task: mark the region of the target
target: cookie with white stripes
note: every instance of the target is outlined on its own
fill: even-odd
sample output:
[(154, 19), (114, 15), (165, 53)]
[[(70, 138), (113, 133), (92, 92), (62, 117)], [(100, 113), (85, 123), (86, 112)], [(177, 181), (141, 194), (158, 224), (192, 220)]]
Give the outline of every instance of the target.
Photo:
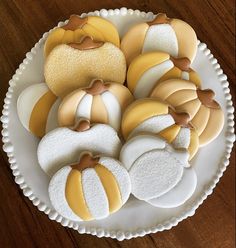
[(71, 165), (67, 165), (59, 170), (52, 178), (49, 184), (49, 188), (48, 189), (51, 202), (56, 211), (66, 218), (73, 221), (87, 221), (95, 219), (102, 219), (119, 210), (125, 203), (129, 197), (131, 189), (129, 174), (119, 161), (109, 157), (98, 156), (94, 156), (90, 153), (84, 152), (80, 157), (79, 161)]

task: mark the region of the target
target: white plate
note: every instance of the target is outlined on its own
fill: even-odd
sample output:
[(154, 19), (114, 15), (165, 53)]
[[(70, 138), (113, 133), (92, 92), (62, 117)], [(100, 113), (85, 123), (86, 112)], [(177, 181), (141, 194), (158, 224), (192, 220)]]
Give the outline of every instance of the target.
[[(203, 88), (212, 88), (216, 93), (216, 100), (220, 103), (225, 114), (225, 125), (223, 130), (217, 139), (209, 145), (200, 150), (192, 163), (196, 171), (198, 178), (198, 182), (196, 190), (193, 196), (183, 205), (179, 207), (171, 209), (162, 209), (153, 207), (132, 197), (122, 209), (104, 220), (75, 223), (67, 220), (54, 211), (50, 203), (47, 189), (48, 189), (49, 178), (41, 169), (37, 161), (36, 151), (39, 140), (25, 130), (19, 121), (16, 111), (16, 102), (19, 95), (27, 86), (44, 81), (43, 70), (43, 45), (48, 33), (45, 33), (39, 41), (26, 56), (22, 63), (9, 83), (8, 93), (6, 95), (2, 118), (3, 128), (2, 132), (4, 145), (4, 150), (7, 154), (9, 158), (9, 163), (15, 177), (15, 181), (23, 191), (24, 195), (28, 197), (39, 210), (45, 212), (51, 220), (55, 220), (65, 226), (73, 228), (80, 233), (90, 233), (99, 237), (105, 236), (115, 238), (119, 240), (128, 239), (171, 228), (187, 217), (193, 215), (195, 211), (203, 201), (210, 194), (229, 163), (229, 159), (235, 137), (234, 132), (233, 109), (230, 92), (228, 85), (227, 79), (216, 60), (204, 43), (199, 43), (196, 59), (193, 64), (193, 68), (200, 74), (203, 84)], [(117, 26), (119, 31), (122, 36), (132, 24), (152, 19), (154, 14), (150, 13), (123, 9), (94, 11), (88, 15), (100, 15), (110, 20)], [(59, 26), (65, 24), (60, 21)]]

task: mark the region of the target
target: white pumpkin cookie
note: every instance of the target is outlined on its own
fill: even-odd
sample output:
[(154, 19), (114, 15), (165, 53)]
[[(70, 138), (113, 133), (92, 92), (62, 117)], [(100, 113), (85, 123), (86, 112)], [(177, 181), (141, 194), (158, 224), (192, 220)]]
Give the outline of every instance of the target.
[(76, 15), (71, 15), (69, 19), (68, 23), (63, 26), (55, 28), (52, 32), (50, 32), (46, 40), (44, 47), (44, 54), (46, 58), (54, 47), (60, 44), (65, 44), (75, 42), (79, 42), (82, 37), (87, 35), (93, 37), (94, 40), (100, 41), (104, 41), (112, 43), (118, 47), (120, 46), (120, 41), (118, 32), (115, 26), (108, 20), (98, 16), (88, 16), (82, 18)]
[(126, 107), (133, 101), (133, 97), (128, 88), (121, 84), (109, 82), (104, 83), (102, 80), (95, 79), (91, 83), (89, 87), (79, 89), (74, 91), (65, 97), (62, 102), (59, 108), (58, 115), (59, 126), (71, 126), (75, 123), (77, 119), (81, 117), (89, 119), (91, 123), (104, 123), (108, 124), (118, 131), (120, 129), (121, 117)]
[(59, 170), (52, 178), (49, 184), (49, 188), (48, 189), (51, 202), (56, 211), (66, 218), (73, 221), (86, 221), (105, 218), (111, 214), (119, 210), (129, 198), (131, 187), (129, 175), (125, 168), (121, 164), (119, 161), (109, 157), (101, 157), (97, 156), (93, 157), (92, 153), (84, 152), (81, 156), (79, 161), (71, 165), (67, 165)]
[(50, 53), (46, 59), (44, 69), (45, 80), (51, 90), (55, 95), (63, 97), (80, 87), (88, 86), (92, 79), (97, 78), (101, 78), (105, 81), (117, 82), (123, 84), (126, 76), (126, 63), (125, 58), (121, 50), (110, 42), (95, 41), (90, 37), (83, 37), (80, 42), (76, 43), (61, 44), (55, 47)]
[(48, 132), (52, 130), (58, 126), (57, 117), (57, 111), (60, 103), (60, 99), (59, 99), (50, 91), (45, 83), (41, 83), (39, 84), (35, 84), (28, 87), (24, 90), (22, 92), (18, 98), (17, 103), (17, 110), (18, 116), (22, 124), (25, 128), (36, 136), (41, 138)]
[(89, 120), (80, 120), (73, 128), (63, 127), (55, 129), (44, 136), (40, 142), (38, 146), (38, 160), (41, 167), (50, 177), (59, 169), (65, 165), (76, 162), (79, 154), (84, 151), (88, 150), (95, 154), (95, 155), (99, 154), (116, 158), (118, 157), (121, 146), (120, 140), (116, 132), (113, 128), (108, 125), (104, 124), (96, 124), (91, 126)]
[(175, 107), (176, 111), (185, 112), (190, 115), (191, 124), (195, 127), (199, 137), (199, 142), (200, 146), (206, 145), (216, 138), (220, 133), (223, 128), (224, 122), (224, 114), (219, 104), (213, 99), (215, 94), (212, 90), (208, 89), (202, 90), (196, 87), (196, 86), (193, 82), (176, 79), (170, 79), (159, 84), (154, 88), (150, 96), (152, 97), (156, 97), (165, 101)]
[(200, 88), (201, 81), (198, 75), (195, 71), (190, 68), (191, 61), (187, 58), (175, 58), (166, 53), (162, 52), (148, 52), (150, 53), (145, 53), (138, 56), (133, 60), (128, 69), (127, 76), (127, 83), (128, 87), (133, 94), (135, 98), (141, 98), (148, 97), (155, 86), (157, 86), (160, 82), (165, 81), (169, 79), (177, 78), (181, 79), (188, 80), (194, 83)]
[(197, 133), (194, 128), (189, 122), (190, 118), (187, 113), (181, 113), (177, 112), (170, 106), (166, 103), (160, 101), (156, 99), (148, 98), (137, 100), (130, 105), (123, 114), (121, 128), (123, 136), (126, 139), (139, 134), (140, 133), (151, 133), (156, 134), (167, 140), (168, 143), (173, 145), (177, 149), (187, 149), (189, 153), (189, 159), (191, 160), (198, 150), (199, 145), (199, 141)]
[(193, 168), (189, 168), (188, 159), (188, 153), (182, 150), (175, 150), (163, 140), (158, 137), (150, 135), (140, 135), (129, 139), (122, 148), (120, 155), (120, 161), (122, 162), (129, 172), (131, 183), (131, 193), (138, 199), (146, 201), (155, 206), (160, 207), (168, 207), (166, 208), (176, 207), (182, 204), (189, 199), (195, 190), (197, 182), (196, 174)]
[(178, 57), (186, 57), (192, 61), (193, 61), (196, 55), (197, 47), (197, 38), (195, 32), (191, 26), (182, 20), (169, 18), (164, 14), (161, 13), (156, 16), (153, 21), (137, 24), (130, 28), (123, 38), (121, 42), (121, 47), (126, 57), (128, 65), (138, 55), (142, 53), (157, 51), (168, 52), (171, 56)]

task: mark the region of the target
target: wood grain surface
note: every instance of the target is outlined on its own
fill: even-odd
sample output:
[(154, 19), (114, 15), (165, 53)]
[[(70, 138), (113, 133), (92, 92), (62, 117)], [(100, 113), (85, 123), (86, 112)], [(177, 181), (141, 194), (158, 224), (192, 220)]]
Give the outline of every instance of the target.
[[(63, 227), (54, 221), (50, 221), (44, 213), (39, 212), (27, 198), (23, 196), (22, 192), (15, 183), (6, 156), (1, 149), (0, 165), (0, 247), (4, 248), (19, 247), (97, 247), (132, 247), (191, 248), (217, 248), (230, 248), (235, 246), (234, 240), (235, 224), (235, 149), (232, 154), (230, 165), (211, 196), (199, 208), (194, 216), (185, 220), (173, 229), (139, 238), (119, 242), (109, 238), (99, 238), (89, 235), (82, 235), (73, 230)], [(103, 8), (119, 8), (123, 6), (144, 11), (161, 12), (166, 12), (168, 16), (180, 18), (190, 23), (195, 30), (200, 40), (206, 43), (219, 62), (230, 83), (231, 92), (235, 103), (235, 2), (231, 0), (168, 0), (164, 1), (158, 0), (151, 1), (145, 0), (136, 1), (130, 0), (120, 1), (109, 0), (91, 1), (85, 0), (81, 1), (71, 0), (43, 0), (39, 1), (27, 0), (0, 0), (0, 105), (1, 107), (8, 87), (8, 82), (28, 52), (44, 33), (56, 25), (59, 21), (67, 19), (71, 13), (79, 14)]]

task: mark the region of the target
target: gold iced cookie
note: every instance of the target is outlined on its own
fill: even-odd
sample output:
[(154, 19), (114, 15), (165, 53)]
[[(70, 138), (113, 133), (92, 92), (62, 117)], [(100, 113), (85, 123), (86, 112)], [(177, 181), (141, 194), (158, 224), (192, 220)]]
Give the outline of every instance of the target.
[(166, 53), (162, 52), (151, 52), (149, 53), (145, 53), (138, 56), (133, 60), (128, 69), (127, 76), (127, 81), (128, 87), (133, 94), (135, 98), (143, 98), (149, 96), (153, 88), (159, 83), (166, 80), (176, 78), (187, 80), (189, 80), (194, 83), (200, 88), (201, 83), (200, 79), (198, 75), (195, 71), (190, 68), (190, 60), (187, 58), (175, 58)]
[(45, 62), (44, 73), (46, 82), (48, 86), (55, 95), (62, 97), (77, 89), (77, 88), (87, 86), (92, 79), (97, 78), (101, 78), (107, 81), (111, 81), (123, 84), (126, 76), (126, 63), (124, 55), (120, 49), (111, 43), (98, 41), (100, 42), (95, 41), (90, 37), (84, 37), (80, 43), (76, 43), (62, 44), (55, 47), (48, 56)]
[(153, 133), (158, 135), (165, 139), (168, 143), (172, 144), (174, 148), (179, 149), (187, 149), (189, 154), (189, 160), (192, 159), (198, 150), (199, 145), (199, 141), (198, 136), (193, 126), (189, 123), (190, 117), (187, 113), (180, 112), (176, 112), (172, 107), (167, 104), (156, 99), (147, 98), (137, 100), (130, 105), (126, 110), (123, 116), (122, 121), (121, 127), (123, 136), (126, 139), (144, 133)]
[(157, 85), (151, 93), (151, 97), (156, 97), (165, 101), (174, 106), (176, 110), (188, 113), (190, 116), (191, 124), (195, 127), (199, 137), (199, 141), (201, 146), (205, 145), (209, 143), (217, 137), (220, 133), (223, 127), (224, 123), (224, 115), (222, 110), (219, 104), (213, 99), (215, 94), (212, 90), (208, 89), (202, 90), (197, 88), (195, 84), (184, 80), (172, 79), (163, 82)]
[(164, 14), (158, 14), (153, 21), (138, 24), (130, 28), (123, 38), (121, 42), (121, 48), (125, 55), (128, 65), (138, 55), (142, 53), (157, 51), (168, 52), (171, 56), (178, 57), (188, 57), (192, 62), (196, 55), (197, 47), (197, 38), (195, 32), (191, 26), (182, 20), (169, 18)]
[(110, 82), (105, 84), (102, 80), (95, 79), (91, 83), (89, 87), (79, 89), (74, 91), (65, 97), (62, 102), (59, 108), (58, 115), (59, 126), (73, 126), (77, 119), (82, 117), (89, 119), (93, 123), (107, 123), (115, 129), (119, 131), (121, 119), (122, 114), (125, 109), (133, 100), (133, 96), (127, 88), (121, 84), (114, 83)]
[(60, 44), (65, 44), (75, 42), (79, 42), (82, 37), (87, 35), (93, 37), (94, 40), (101, 41), (112, 42), (115, 46), (120, 47), (120, 41), (118, 32), (115, 26), (109, 21), (101, 17), (95, 16), (90, 16), (82, 18), (76, 15), (71, 15), (67, 24), (61, 27), (56, 28), (50, 33), (45, 43), (44, 50), (44, 54), (46, 58), (54, 47)]

